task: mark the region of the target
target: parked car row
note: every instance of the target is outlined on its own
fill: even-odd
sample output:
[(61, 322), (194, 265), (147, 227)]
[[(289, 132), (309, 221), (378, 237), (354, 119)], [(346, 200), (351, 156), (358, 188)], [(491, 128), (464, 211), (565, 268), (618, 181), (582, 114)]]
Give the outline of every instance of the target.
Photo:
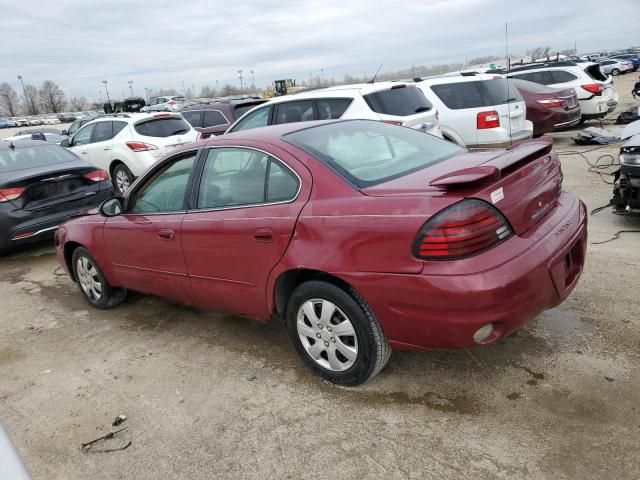
[(0, 128), (11, 128), (25, 126), (54, 125), (62, 123), (69, 123), (74, 121), (77, 119), (89, 119), (94, 118), (100, 114), (100, 112), (92, 111), (83, 111), (85, 112), (67, 113), (51, 114), (35, 116), (0, 118)]

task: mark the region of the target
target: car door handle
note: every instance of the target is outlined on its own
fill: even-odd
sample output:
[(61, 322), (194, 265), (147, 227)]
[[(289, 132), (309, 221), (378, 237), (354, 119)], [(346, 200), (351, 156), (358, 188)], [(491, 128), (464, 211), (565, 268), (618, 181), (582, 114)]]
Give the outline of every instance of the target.
[(79, 152), (82, 154), (86, 154), (89, 152), (86, 150), (84, 150)]
[(158, 234), (158, 237), (163, 240), (172, 240), (175, 238), (175, 234), (174, 230), (170, 229), (161, 229)]
[(102, 149), (106, 151), (111, 150), (111, 147), (109, 146), (107, 146)]
[(273, 231), (269, 228), (258, 228), (253, 233), (253, 238), (257, 241), (267, 243), (273, 242), (274, 236)]

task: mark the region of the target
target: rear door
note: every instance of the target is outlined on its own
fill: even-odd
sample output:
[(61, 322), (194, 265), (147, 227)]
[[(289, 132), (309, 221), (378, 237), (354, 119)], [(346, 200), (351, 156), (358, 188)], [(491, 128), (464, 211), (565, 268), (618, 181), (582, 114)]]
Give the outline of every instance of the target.
[(309, 172), (291, 156), (276, 147), (270, 147), (270, 154), (249, 147), (217, 147), (207, 150), (196, 197), (182, 224), (181, 235), (184, 255), (193, 291), (201, 306), (244, 315), (258, 319), (267, 319), (266, 285), (269, 274), (284, 254), (293, 234), (298, 215), (309, 197), (312, 182)]

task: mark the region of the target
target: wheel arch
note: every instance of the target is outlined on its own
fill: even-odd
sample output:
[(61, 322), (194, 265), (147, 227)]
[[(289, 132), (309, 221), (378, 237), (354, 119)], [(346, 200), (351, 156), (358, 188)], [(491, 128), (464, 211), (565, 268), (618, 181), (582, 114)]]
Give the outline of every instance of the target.
[(73, 254), (76, 249), (84, 246), (78, 242), (72, 241), (67, 241), (64, 245), (64, 260), (67, 267), (67, 271), (68, 271), (71, 278), (75, 283), (76, 279), (72, 263)]
[(116, 166), (120, 164), (124, 164), (127, 165), (121, 160), (117, 159), (113, 159), (110, 164), (109, 167), (109, 172), (110, 178), (113, 178), (113, 172)]

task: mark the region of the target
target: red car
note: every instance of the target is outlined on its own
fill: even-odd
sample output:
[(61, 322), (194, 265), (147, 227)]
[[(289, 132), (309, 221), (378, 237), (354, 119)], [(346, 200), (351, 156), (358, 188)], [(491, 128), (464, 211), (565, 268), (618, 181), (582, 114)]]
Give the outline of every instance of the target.
[(127, 289), (168, 297), (188, 304), (224, 311), (266, 322), (273, 315), (285, 319), (292, 342), (305, 363), (320, 376), (337, 383), (356, 386), (384, 368), (392, 349), (405, 350), (470, 347), (489, 344), (515, 331), (544, 310), (560, 304), (576, 285), (584, 264), (587, 228), (584, 203), (562, 190), (561, 165), (549, 139), (527, 141), (511, 149), (469, 152), (452, 143), (418, 131), (374, 121), (352, 120), (287, 124), (243, 131), (186, 146), (152, 167), (132, 185), (126, 197), (107, 200), (92, 214), (66, 222), (56, 233), (57, 257), (91, 305), (104, 309), (123, 301)]
[(526, 118), (532, 122), (534, 127), (533, 136), (537, 137), (550, 132), (562, 130), (579, 124), (581, 119), (581, 111), (576, 93), (573, 88), (552, 88), (541, 84), (519, 79), (509, 79), (516, 87), (526, 102)]

